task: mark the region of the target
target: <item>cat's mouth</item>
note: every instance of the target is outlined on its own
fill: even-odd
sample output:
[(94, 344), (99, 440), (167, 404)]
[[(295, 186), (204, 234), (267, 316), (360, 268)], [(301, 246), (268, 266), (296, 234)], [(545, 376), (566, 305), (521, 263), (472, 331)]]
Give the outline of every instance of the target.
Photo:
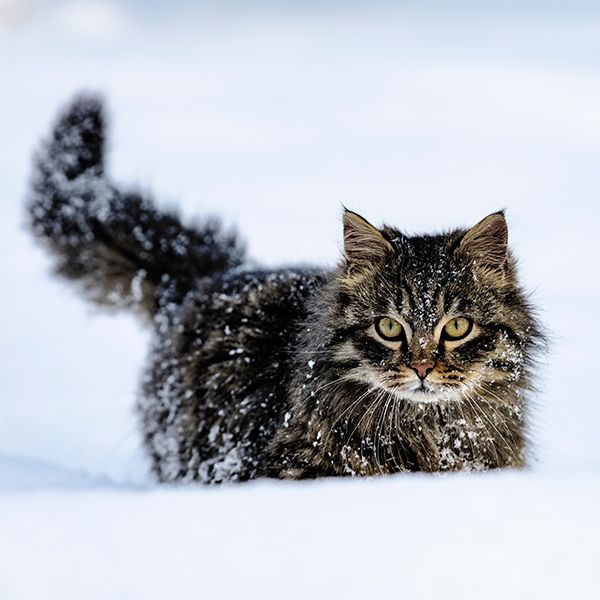
[(461, 399), (460, 394), (456, 388), (438, 384), (425, 380), (420, 380), (393, 387), (393, 393), (400, 398), (407, 401), (422, 404), (438, 403), (456, 401)]
[[(459, 386), (454, 383), (448, 383), (435, 381), (428, 377), (422, 380), (416, 377), (411, 377), (402, 379), (382, 377), (374, 372), (366, 372), (367, 379), (374, 389), (379, 389), (390, 393), (399, 400), (416, 404), (430, 404), (452, 402), (459, 402), (463, 400), (463, 395)], [(362, 377), (356, 377), (357, 380), (364, 382), (366, 380)]]

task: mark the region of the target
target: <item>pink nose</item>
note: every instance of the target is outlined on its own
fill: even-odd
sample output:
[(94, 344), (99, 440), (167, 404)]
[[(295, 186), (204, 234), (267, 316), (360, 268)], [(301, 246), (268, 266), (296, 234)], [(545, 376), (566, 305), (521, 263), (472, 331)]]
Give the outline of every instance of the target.
[(416, 373), (421, 380), (425, 379), (429, 373), (435, 366), (433, 362), (425, 360), (426, 361), (415, 361), (410, 364), (410, 368), (412, 368)]

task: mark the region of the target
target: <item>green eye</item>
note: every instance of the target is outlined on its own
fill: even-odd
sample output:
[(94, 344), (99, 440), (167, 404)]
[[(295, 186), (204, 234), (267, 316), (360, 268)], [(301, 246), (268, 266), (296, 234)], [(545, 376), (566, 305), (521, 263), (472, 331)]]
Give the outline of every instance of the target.
[(384, 339), (390, 341), (397, 341), (403, 338), (403, 326), (395, 319), (388, 317), (383, 317), (376, 320), (375, 326), (377, 333)]
[(450, 320), (443, 328), (443, 337), (449, 340), (458, 340), (464, 338), (471, 332), (473, 324), (469, 319), (462, 317), (458, 317)]

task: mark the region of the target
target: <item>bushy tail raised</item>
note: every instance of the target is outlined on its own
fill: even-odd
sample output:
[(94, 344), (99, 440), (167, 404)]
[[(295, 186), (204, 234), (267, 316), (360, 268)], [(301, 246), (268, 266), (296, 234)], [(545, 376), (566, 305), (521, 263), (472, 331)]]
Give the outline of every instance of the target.
[(128, 306), (140, 309), (151, 316), (155, 312), (162, 293), (168, 289), (179, 299), (192, 287), (197, 279), (219, 273), (239, 265), (243, 258), (243, 249), (234, 235), (223, 232), (217, 221), (208, 221), (192, 227), (184, 226), (176, 213), (157, 210), (150, 199), (135, 192), (125, 192), (114, 186), (104, 171), (105, 120), (101, 99), (90, 95), (79, 95), (59, 118), (48, 140), (44, 142), (36, 157), (29, 201), (29, 212), (33, 230), (56, 258), (56, 270), (60, 275), (77, 282), (89, 298), (98, 303), (110, 306)]

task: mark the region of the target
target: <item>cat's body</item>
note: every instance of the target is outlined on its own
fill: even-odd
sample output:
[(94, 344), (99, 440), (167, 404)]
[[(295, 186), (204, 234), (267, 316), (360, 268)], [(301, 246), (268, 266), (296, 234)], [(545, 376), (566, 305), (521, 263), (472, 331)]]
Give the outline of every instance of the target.
[(529, 388), (531, 360), (542, 336), (515, 278), (514, 265), (506, 247), (506, 227), (502, 214), (492, 215), (471, 229), (439, 235), (409, 237), (392, 228), (377, 230), (353, 212), (345, 212), (345, 259), (335, 270), (289, 269), (262, 271), (247, 270), (241, 244), (213, 222), (184, 227), (176, 215), (161, 213), (142, 195), (122, 193), (105, 177), (103, 162), (104, 128), (100, 102), (82, 96), (63, 115), (38, 157), (30, 206), (34, 231), (58, 258), (57, 272), (77, 282), (94, 301), (114, 307), (128, 306), (149, 317), (156, 331), (138, 408), (147, 447), (159, 481), (197, 480), (214, 483), (260, 477), (300, 478), (333, 475), (371, 475), (410, 470), (436, 471), (521, 466), (524, 460), (526, 412), (525, 394)]

